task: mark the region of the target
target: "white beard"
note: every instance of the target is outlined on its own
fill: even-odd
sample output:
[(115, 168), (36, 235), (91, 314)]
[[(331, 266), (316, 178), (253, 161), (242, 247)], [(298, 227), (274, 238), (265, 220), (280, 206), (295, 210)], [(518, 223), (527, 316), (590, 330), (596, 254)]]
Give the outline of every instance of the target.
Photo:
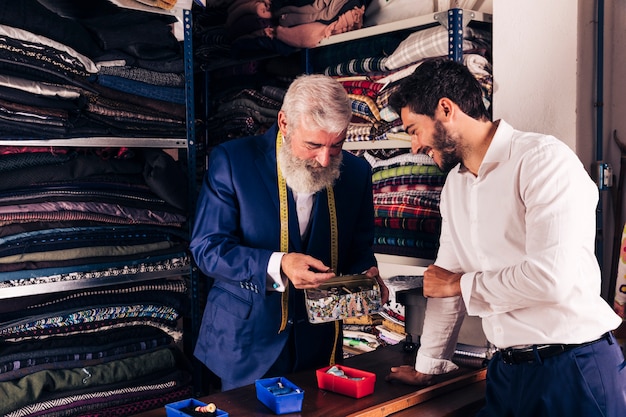
[(314, 160), (303, 160), (293, 155), (289, 142), (285, 142), (281, 147), (277, 156), (282, 174), (287, 184), (294, 192), (299, 193), (312, 194), (333, 185), (340, 175), (340, 168), (342, 161), (342, 153), (330, 158), (330, 162), (327, 168), (319, 167), (318, 163)]

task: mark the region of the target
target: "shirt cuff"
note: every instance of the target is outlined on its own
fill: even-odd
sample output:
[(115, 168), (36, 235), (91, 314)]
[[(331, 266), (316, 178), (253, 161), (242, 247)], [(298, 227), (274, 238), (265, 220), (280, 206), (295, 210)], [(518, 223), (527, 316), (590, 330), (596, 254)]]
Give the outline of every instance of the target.
[(415, 364), (415, 370), (423, 374), (435, 375), (447, 373), (458, 369), (458, 366), (452, 362), (448, 360), (431, 358), (423, 355), (418, 351)]
[(287, 277), (283, 276), (281, 269), (281, 264), (282, 258), (285, 253), (281, 252), (274, 252), (271, 256), (268, 263), (267, 272), (267, 290), (269, 291), (284, 292), (286, 287), (287, 281)]

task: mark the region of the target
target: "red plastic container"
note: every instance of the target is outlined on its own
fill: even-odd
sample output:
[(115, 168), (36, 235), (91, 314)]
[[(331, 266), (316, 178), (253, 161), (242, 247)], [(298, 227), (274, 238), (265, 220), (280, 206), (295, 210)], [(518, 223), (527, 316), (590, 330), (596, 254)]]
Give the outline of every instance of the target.
[[(376, 379), (376, 375), (373, 373), (340, 365), (336, 365), (339, 369), (343, 371), (348, 378), (346, 378), (327, 373), (331, 366), (316, 370), (316, 374), (319, 388), (325, 390), (334, 392), (356, 398), (360, 398), (369, 395), (373, 393)], [(350, 378), (363, 378), (359, 380), (348, 379)]]

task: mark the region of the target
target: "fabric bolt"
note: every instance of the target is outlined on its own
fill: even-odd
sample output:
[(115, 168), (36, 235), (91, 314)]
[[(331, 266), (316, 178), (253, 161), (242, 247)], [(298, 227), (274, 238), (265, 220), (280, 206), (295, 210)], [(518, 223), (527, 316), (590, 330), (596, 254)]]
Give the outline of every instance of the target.
[(438, 209), (433, 209), (425, 207), (418, 207), (405, 204), (399, 204), (395, 205), (375, 205), (375, 217), (398, 217), (402, 218), (417, 217), (439, 217), (440, 213)]
[(78, 202), (68, 201), (60, 201), (56, 202), (46, 202), (18, 205), (6, 205), (0, 206), (0, 222), (5, 221), (34, 220), (57, 219), (80, 218), (89, 219), (100, 218), (123, 224), (141, 223), (146, 224), (181, 225), (186, 220), (185, 216), (171, 211), (153, 210), (115, 204), (85, 201)]
[(143, 186), (148, 186), (158, 196), (175, 207), (185, 209), (187, 204), (185, 174), (171, 156), (158, 149), (144, 149), (136, 151), (136, 156), (123, 159), (104, 159), (99, 156), (91, 154), (79, 155), (62, 164), (55, 165), (54, 170), (45, 165), (12, 170), (4, 173), (0, 178), (0, 191), (18, 188), (26, 188), (32, 185), (42, 186), (42, 184), (65, 183), (73, 182), (85, 189), (90, 187), (80, 181), (92, 179), (94, 186), (107, 183), (96, 181), (103, 177), (112, 184), (112, 188), (118, 188), (124, 190), (133, 190), (128, 186), (139, 181), (143, 181)]
[(0, 338), (15, 337), (22, 337), (41, 330), (59, 333), (63, 327), (82, 324), (95, 323), (113, 320), (136, 320), (142, 318), (149, 318), (153, 320), (161, 320), (166, 323), (170, 322), (174, 323), (179, 317), (178, 311), (170, 306), (151, 304), (130, 304), (128, 305), (120, 305), (102, 306), (80, 310), (61, 312), (52, 312), (35, 317), (27, 317), (9, 322), (0, 323)]
[(169, 375), (169, 380), (159, 374), (143, 378), (136, 382), (138, 386), (116, 387), (89, 390), (82, 393), (71, 394), (49, 400), (45, 400), (19, 409), (7, 415), (15, 417), (28, 415), (34, 417), (58, 417), (64, 415), (71, 411), (72, 415), (103, 416), (111, 415), (113, 416), (128, 415), (134, 410), (140, 412), (162, 407), (169, 403), (192, 397), (190, 393), (193, 389), (186, 374), (180, 372), (172, 371)]
[(151, 84), (143, 81), (130, 79), (119, 76), (100, 74), (96, 78), (98, 83), (107, 87), (144, 97), (182, 104), (186, 103), (185, 91), (183, 87), (167, 87), (160, 85)]
[(113, 243), (101, 246), (79, 247), (60, 250), (55, 250), (51, 249), (38, 252), (33, 252), (0, 257), (0, 263), (7, 264), (44, 261), (54, 261), (72, 259), (93, 258), (97, 257), (112, 258), (125, 255), (144, 255), (158, 250), (162, 250), (174, 247), (174, 244), (170, 242), (156, 242), (137, 245), (116, 245)]
[(90, 86), (97, 95), (96, 97), (103, 99), (107, 99), (106, 103), (115, 103), (119, 106), (123, 105), (127, 110), (141, 114), (163, 115), (167, 114), (169, 118), (177, 120), (185, 120), (186, 114), (186, 107), (180, 104), (146, 97), (142, 97), (122, 91), (106, 87), (97, 83), (91, 83)]
[[(416, 237), (406, 236), (381, 236), (379, 229), (379, 234), (375, 237), (374, 242), (376, 245), (397, 246), (401, 247), (433, 249), (434, 251), (438, 246), (438, 242), (436, 241), (421, 240)], [(398, 233), (400, 235), (402, 234)]]
[(375, 171), (372, 176), (372, 181), (375, 182), (383, 181), (390, 178), (408, 176), (430, 175), (437, 176), (437, 175), (446, 176), (436, 165), (414, 165), (402, 165), (394, 167), (390, 166), (380, 170)]
[(111, 245), (134, 245), (166, 241), (181, 242), (185, 240), (184, 231), (171, 228), (132, 226), (118, 226), (110, 227), (100, 226), (96, 227), (50, 228), (42, 230), (25, 232), (0, 238), (0, 257), (35, 252), (45, 250), (59, 250), (65, 248), (83, 247)]
[(55, 266), (48, 268), (39, 268), (35, 270), (12, 271), (6, 274), (0, 274), (0, 288), (18, 287), (67, 281), (90, 280), (97, 284), (97, 279), (101, 279), (126, 275), (130, 276), (134, 274), (156, 272), (185, 270), (189, 267), (190, 261), (181, 247), (175, 252), (137, 258), (137, 255), (131, 259), (113, 260), (99, 263), (95, 260), (87, 264), (80, 263), (76, 264), (72, 263), (68, 266)]
[(86, 368), (77, 368), (55, 371), (42, 371), (27, 376), (15, 382), (0, 382), (0, 392), (4, 397), (14, 399), (8, 403), (4, 402), (0, 403), (0, 411), (3, 415), (34, 402), (43, 396), (45, 392), (61, 392), (73, 389), (83, 389), (87, 387), (99, 387), (118, 382), (126, 381), (158, 371), (176, 367), (176, 360), (170, 349), (162, 349), (157, 351), (105, 364), (93, 366)]
[(423, 232), (438, 236), (441, 229), (441, 219), (437, 217), (405, 218), (395, 217), (375, 217), (375, 227), (383, 227), (393, 229), (401, 229), (418, 232)]
[(127, 345), (147, 346), (151, 344), (157, 344), (161, 340), (171, 342), (172, 337), (160, 329), (145, 325), (138, 325), (131, 327), (124, 327), (107, 329), (99, 332), (68, 334), (39, 340), (35, 339), (27, 339), (12, 341), (5, 340), (0, 347), (0, 357), (4, 364), (14, 360), (21, 360), (30, 357), (43, 357), (50, 355), (90, 354), (95, 357), (99, 355), (98, 350), (104, 350), (127, 349)]
[[(161, 279), (135, 283), (83, 289), (66, 295), (53, 294), (35, 304), (29, 305), (25, 310), (23, 306), (13, 315), (21, 316), (42, 313), (53, 308), (57, 310), (65, 310), (78, 307), (99, 304), (127, 303), (133, 300), (166, 305), (179, 310), (187, 309), (187, 285), (183, 279)], [(4, 317), (10, 319), (10, 313), (4, 313)]]
[(367, 152), (362, 156), (371, 164), (373, 172), (376, 172), (377, 170), (392, 166), (400, 166), (412, 164), (419, 165), (436, 165), (432, 159), (432, 158), (422, 153), (415, 154), (410, 152), (406, 152), (398, 155), (387, 158), (379, 158)]
[(0, 25), (0, 35), (7, 44), (5, 46), (7, 50), (15, 53), (33, 57), (37, 59), (43, 59), (51, 63), (59, 70), (84, 76), (91, 74), (97, 73), (98, 70), (94, 62), (88, 57), (83, 55), (64, 44), (25, 30), (5, 25)]
[(144, 68), (129, 66), (100, 66), (98, 73), (99, 76), (106, 75), (115, 76), (130, 80), (141, 81), (156, 86), (181, 87), (185, 87), (185, 79), (183, 74), (179, 73), (168, 73), (149, 70)]
[(380, 114), (376, 105), (374, 101), (370, 97), (361, 95), (349, 94), (347, 95), (351, 100), (352, 111), (355, 116), (363, 118), (370, 121), (370, 122), (375, 123), (381, 120)]
[(32, 45), (4, 36), (0, 36), (0, 58), (4, 61), (11, 63), (18, 68), (26, 67), (39, 68), (47, 76), (58, 77), (62, 79), (81, 79), (85, 80), (90, 74), (83, 69), (80, 65), (65, 62), (70, 58), (58, 51), (53, 49), (41, 52), (38, 51), (40, 45)]
[(408, 191), (385, 193), (378, 193), (374, 194), (374, 204), (383, 205), (407, 204), (408, 205), (421, 206), (433, 209), (438, 209), (440, 201), (440, 192), (436, 191), (415, 191)]
[[(393, 53), (385, 59), (383, 64), (386, 70), (391, 70), (398, 69), (407, 65), (432, 57), (446, 56), (448, 53), (448, 30), (443, 26), (437, 26), (435, 27), (414, 32), (401, 42)], [(483, 44), (478, 44), (473, 40), (484, 38), (490, 39), (490, 32), (482, 31), (467, 26), (464, 28), (463, 51), (470, 50)]]
[(37, 152), (33, 153), (29, 152), (27, 153), (4, 154), (0, 159), (0, 172), (16, 169), (30, 168), (30, 167), (46, 165), (54, 165), (65, 162), (71, 159), (73, 155), (65, 153)]
[(324, 73), (330, 76), (355, 75), (371, 72), (380, 72), (386, 69), (384, 65), (385, 61), (385, 57), (367, 57), (369, 58), (351, 60), (347, 62), (338, 64), (336, 66), (327, 68)]
[[(0, 86), (0, 99), (10, 102), (37, 107), (60, 109), (77, 112), (84, 107), (84, 101), (77, 89), (73, 89), (66, 85), (32, 81), (24, 79), (19, 79), (25, 81), (19, 85), (15, 82), (10, 83)], [(19, 77), (1, 76), (0, 77), (10, 78), (14, 81)], [(55, 92), (52, 94), (46, 94), (45, 91)], [(59, 86), (54, 90), (49, 86)], [(27, 83), (28, 86), (22, 85)]]

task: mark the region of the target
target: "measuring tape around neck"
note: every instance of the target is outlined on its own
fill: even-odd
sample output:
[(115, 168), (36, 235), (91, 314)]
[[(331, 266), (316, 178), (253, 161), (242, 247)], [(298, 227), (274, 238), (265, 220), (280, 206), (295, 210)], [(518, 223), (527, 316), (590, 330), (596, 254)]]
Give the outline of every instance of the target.
[[(279, 199), (280, 225), (280, 251), (284, 253), (288, 252), (289, 235), (288, 226), (288, 211), (287, 188), (286, 181), (283, 175), (280, 167), (278, 155), (283, 142), (283, 135), (279, 129), (276, 140), (277, 178), (278, 176)], [(338, 231), (335, 200), (333, 188), (327, 185), (326, 189), (330, 222), (331, 242), (331, 267), (337, 272), (338, 260)], [(285, 330), (288, 319), (288, 307), (289, 285), (287, 285), (282, 295), (281, 301), (282, 307), (281, 322), (279, 333)], [(335, 338), (329, 363), (335, 365), (335, 353), (339, 337), (339, 322), (335, 320)]]

